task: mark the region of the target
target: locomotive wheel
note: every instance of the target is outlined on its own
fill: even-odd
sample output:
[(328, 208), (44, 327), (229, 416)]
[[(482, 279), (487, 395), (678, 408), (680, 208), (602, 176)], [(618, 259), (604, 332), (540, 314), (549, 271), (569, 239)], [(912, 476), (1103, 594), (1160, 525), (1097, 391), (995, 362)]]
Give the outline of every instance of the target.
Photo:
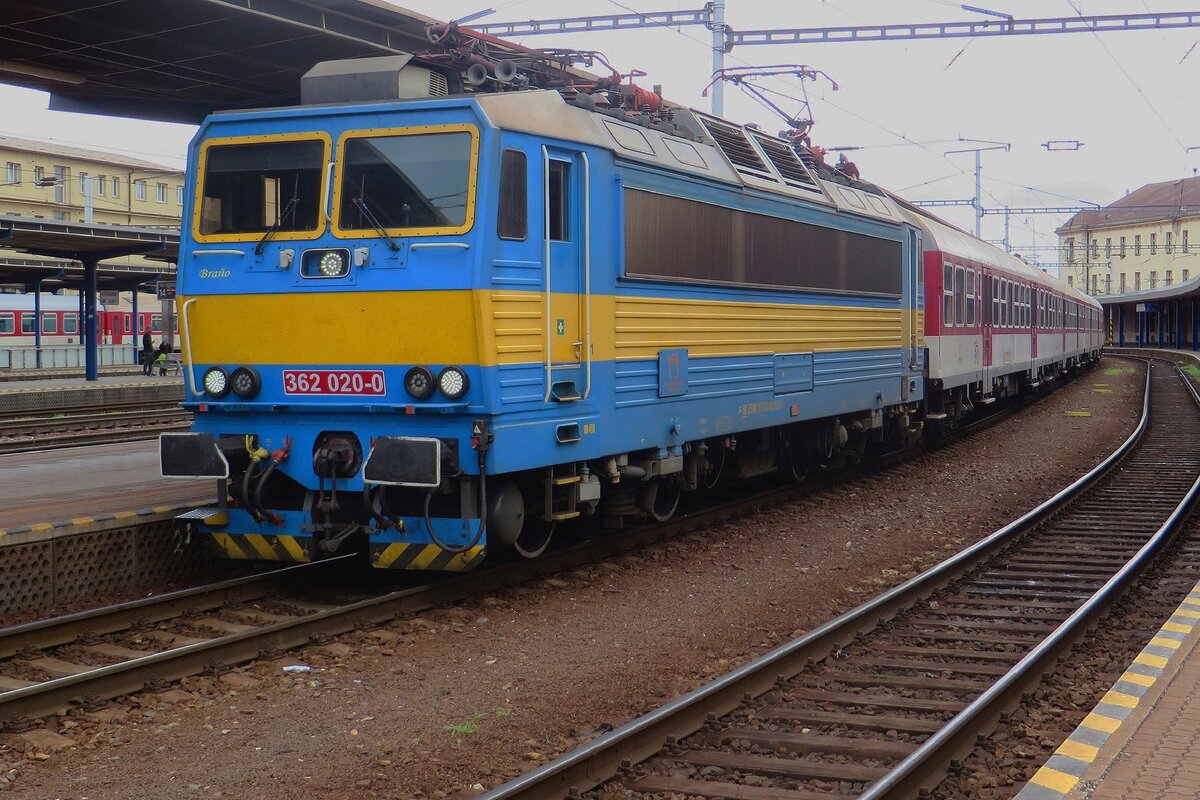
[(719, 461), (714, 465), (710, 459), (706, 459), (707, 467), (701, 476), (701, 482), (704, 489), (711, 490), (715, 488), (720, 481), (725, 465), (728, 452), (727, 448), (721, 447)]
[(557, 525), (557, 521), (548, 521), (543, 518), (545, 507), (544, 501), (536, 504), (526, 507), (521, 532), (512, 543), (513, 550), (524, 558), (531, 559), (539, 557), (547, 548), (551, 541)]
[(666, 480), (661, 478), (652, 482), (647, 486), (643, 499), (643, 508), (649, 516), (658, 522), (666, 522), (674, 516), (682, 493), (682, 488), (678, 482)]
[(514, 550), (521, 556), (528, 559), (538, 558), (545, 551), (550, 543), (557, 524), (556, 522), (548, 522), (539, 518), (527, 517), (524, 529), (513, 543)]
[(811, 466), (811, 451), (805, 446), (804, 437), (798, 432), (793, 432), (784, 450), (783, 454), (785, 463), (788, 469), (788, 473), (795, 482), (801, 483), (808, 477)]

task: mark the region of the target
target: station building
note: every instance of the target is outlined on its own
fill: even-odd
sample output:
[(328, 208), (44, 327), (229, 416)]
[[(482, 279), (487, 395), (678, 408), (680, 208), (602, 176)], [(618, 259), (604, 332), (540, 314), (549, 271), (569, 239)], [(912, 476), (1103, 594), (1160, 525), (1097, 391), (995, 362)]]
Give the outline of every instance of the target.
[(1058, 229), (1060, 256), (1064, 276), (1072, 284), (1095, 296), (1131, 293), (1165, 288), (1186, 282), (1200, 275), (1200, 177), (1186, 178), (1145, 185), (1106, 207), (1077, 213)]

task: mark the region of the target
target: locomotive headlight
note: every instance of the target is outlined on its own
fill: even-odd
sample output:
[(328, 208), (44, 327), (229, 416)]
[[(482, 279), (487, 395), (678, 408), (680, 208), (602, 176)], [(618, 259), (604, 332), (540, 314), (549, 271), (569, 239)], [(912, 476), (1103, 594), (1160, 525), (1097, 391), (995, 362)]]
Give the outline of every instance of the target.
[(459, 368), (454, 366), (450, 366), (442, 370), (438, 379), (438, 385), (443, 394), (451, 400), (458, 400), (468, 392), (469, 382), (467, 374)]
[(230, 377), (227, 371), (221, 367), (212, 367), (204, 373), (202, 382), (205, 393), (215, 398), (223, 397), (229, 392), (230, 386)]
[(423, 366), (414, 366), (407, 371), (404, 380), (404, 385), (407, 392), (416, 399), (421, 400), (427, 399), (435, 392), (438, 382), (430, 369)]
[(229, 381), (233, 392), (240, 397), (247, 399), (256, 396), (261, 388), (261, 379), (258, 372), (250, 366), (239, 366), (232, 374)]
[(349, 251), (344, 249), (321, 249), (306, 251), (303, 255), (301, 265), (301, 276), (307, 278), (337, 278), (346, 277), (349, 273)]
[(345, 261), (339, 253), (335, 251), (330, 251), (323, 254), (318, 261), (318, 266), (321, 274), (327, 277), (336, 277), (343, 274), (346, 266)]

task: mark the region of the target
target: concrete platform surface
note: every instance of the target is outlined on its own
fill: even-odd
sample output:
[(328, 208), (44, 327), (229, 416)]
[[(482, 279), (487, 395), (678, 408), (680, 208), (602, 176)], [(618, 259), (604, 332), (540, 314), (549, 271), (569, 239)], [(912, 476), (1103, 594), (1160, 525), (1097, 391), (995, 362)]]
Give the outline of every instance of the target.
[(37, 453), (0, 456), (0, 533), (70, 519), (192, 503), (207, 504), (213, 500), (216, 488), (214, 481), (167, 480), (159, 474), (157, 440), (63, 449)]

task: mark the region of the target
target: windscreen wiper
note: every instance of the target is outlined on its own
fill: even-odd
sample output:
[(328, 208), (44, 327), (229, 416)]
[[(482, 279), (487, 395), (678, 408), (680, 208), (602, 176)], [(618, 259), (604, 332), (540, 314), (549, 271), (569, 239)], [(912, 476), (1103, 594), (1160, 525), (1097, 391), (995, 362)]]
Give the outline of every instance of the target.
[(293, 194), (293, 195), (279, 215), (276, 222), (267, 230), (259, 241), (255, 248), (255, 255), (261, 255), (265, 246), (268, 241), (281, 227), (286, 219), (293, 214), (298, 204), (298, 181)]
[(352, 199), (353, 203), (381, 237), (385, 239), (393, 252), (399, 251), (400, 247), (395, 240), (387, 231), (376, 216), (367, 205), (361, 196)]

